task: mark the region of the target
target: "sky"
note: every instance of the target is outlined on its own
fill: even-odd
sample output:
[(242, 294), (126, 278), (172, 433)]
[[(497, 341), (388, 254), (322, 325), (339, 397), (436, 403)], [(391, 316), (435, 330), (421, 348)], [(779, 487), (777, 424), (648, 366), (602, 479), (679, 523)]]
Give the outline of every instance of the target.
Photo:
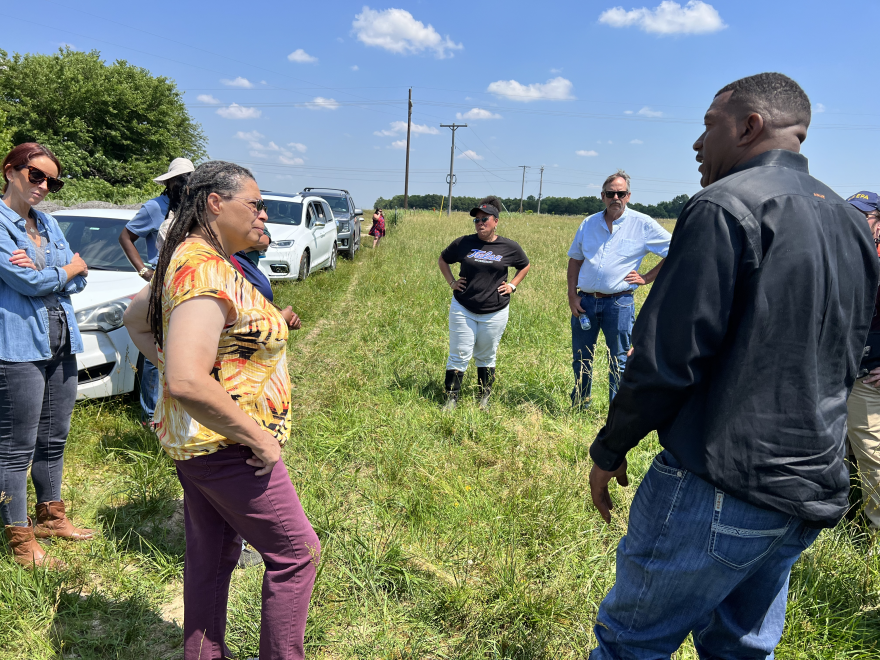
[(702, 118), (715, 93), (730, 81), (764, 71), (780, 71), (799, 81), (813, 102), (813, 122), (802, 151), (810, 160), (811, 173), (846, 197), (860, 190), (880, 191), (880, 162), (875, 156), (880, 129), (877, 58), (872, 25), (880, 24), (880, 1), (853, 0), (833, 10), (827, 1), (725, 0), (658, 1), (498, 2), (323, 2), (166, 1), (44, 0), (37, 5), (17, 4), (6, 9), (1, 47), (11, 53), (50, 53), (65, 45), (82, 51), (99, 50), (106, 61), (123, 60), (175, 81), (194, 119), (204, 128), (210, 158), (230, 160), (252, 168), (262, 189), (294, 193), (309, 185), (348, 188), (358, 206), (370, 209), (377, 198), (403, 194), (408, 89), (414, 95), (409, 194), (446, 194), (452, 132), (439, 124), (468, 124), (455, 132), (454, 195), (519, 197), (525, 164), (525, 195), (538, 195), (543, 165), (543, 197), (597, 195), (604, 177), (622, 167), (632, 176), (633, 202), (654, 203), (700, 190), (692, 144), (702, 131)]

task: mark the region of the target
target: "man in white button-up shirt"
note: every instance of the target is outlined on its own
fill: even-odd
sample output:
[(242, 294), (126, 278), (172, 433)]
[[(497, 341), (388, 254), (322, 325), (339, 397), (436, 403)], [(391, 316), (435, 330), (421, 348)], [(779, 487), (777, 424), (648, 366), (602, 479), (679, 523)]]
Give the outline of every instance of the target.
[[(609, 351), (609, 400), (615, 396), (621, 375), (625, 367), (634, 321), (634, 305), (633, 292), (638, 286), (652, 282), (661, 268), (668, 251), (671, 234), (649, 216), (626, 208), (630, 195), (630, 176), (620, 170), (606, 179), (601, 194), (606, 210), (588, 217), (581, 223), (568, 253), (569, 259), (567, 271), (568, 297), (571, 313), (573, 365), (576, 383), (571, 396), (574, 407), (585, 407), (589, 402), (592, 383), (592, 364), (599, 331), (603, 332)], [(637, 273), (642, 261), (649, 251), (661, 257), (660, 263), (643, 276)]]

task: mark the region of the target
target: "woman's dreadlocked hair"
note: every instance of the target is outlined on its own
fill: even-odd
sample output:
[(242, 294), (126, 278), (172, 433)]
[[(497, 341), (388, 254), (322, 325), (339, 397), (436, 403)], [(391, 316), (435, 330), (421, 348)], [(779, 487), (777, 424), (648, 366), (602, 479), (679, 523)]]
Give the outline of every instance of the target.
[(216, 251), (228, 259), (220, 244), (219, 238), (208, 221), (207, 200), (210, 194), (215, 193), (225, 198), (233, 197), (241, 188), (245, 180), (254, 180), (254, 176), (248, 169), (232, 163), (223, 161), (211, 161), (198, 166), (191, 174), (181, 197), (180, 203), (161, 250), (156, 268), (152, 279), (148, 314), (152, 333), (157, 344), (161, 349), (163, 341), (162, 297), (166, 272), (175, 250), (194, 229), (199, 228), (204, 232), (206, 240)]

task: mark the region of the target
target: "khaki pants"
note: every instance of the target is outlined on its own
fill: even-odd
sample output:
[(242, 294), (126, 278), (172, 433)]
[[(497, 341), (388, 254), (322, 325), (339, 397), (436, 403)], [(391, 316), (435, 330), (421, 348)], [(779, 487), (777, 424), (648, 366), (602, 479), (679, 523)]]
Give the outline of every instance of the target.
[(865, 514), (872, 529), (880, 529), (880, 390), (865, 384), (857, 379), (847, 403), (848, 411), (848, 441), (852, 452), (856, 457), (862, 486)]

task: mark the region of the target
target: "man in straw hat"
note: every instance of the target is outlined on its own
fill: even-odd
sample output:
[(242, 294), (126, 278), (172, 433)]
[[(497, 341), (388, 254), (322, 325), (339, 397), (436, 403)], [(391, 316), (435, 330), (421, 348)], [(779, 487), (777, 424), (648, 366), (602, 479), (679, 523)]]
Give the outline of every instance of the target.
[[(167, 172), (153, 179), (156, 183), (165, 184), (165, 191), (160, 195), (146, 202), (121, 233), (119, 237), (119, 242), (126, 256), (139, 275), (146, 281), (150, 281), (158, 258), (158, 252), (156, 241), (160, 227), (168, 213), (172, 192), (180, 183), (184, 183), (189, 173), (194, 171), (194, 164), (188, 158), (175, 158), (170, 164)], [(141, 377), (140, 398), (143, 411), (142, 418), (144, 424), (151, 423), (158, 393), (158, 372), (155, 366), (145, 359)], [(139, 238), (145, 241), (147, 253), (147, 262), (143, 261), (135, 244)]]

